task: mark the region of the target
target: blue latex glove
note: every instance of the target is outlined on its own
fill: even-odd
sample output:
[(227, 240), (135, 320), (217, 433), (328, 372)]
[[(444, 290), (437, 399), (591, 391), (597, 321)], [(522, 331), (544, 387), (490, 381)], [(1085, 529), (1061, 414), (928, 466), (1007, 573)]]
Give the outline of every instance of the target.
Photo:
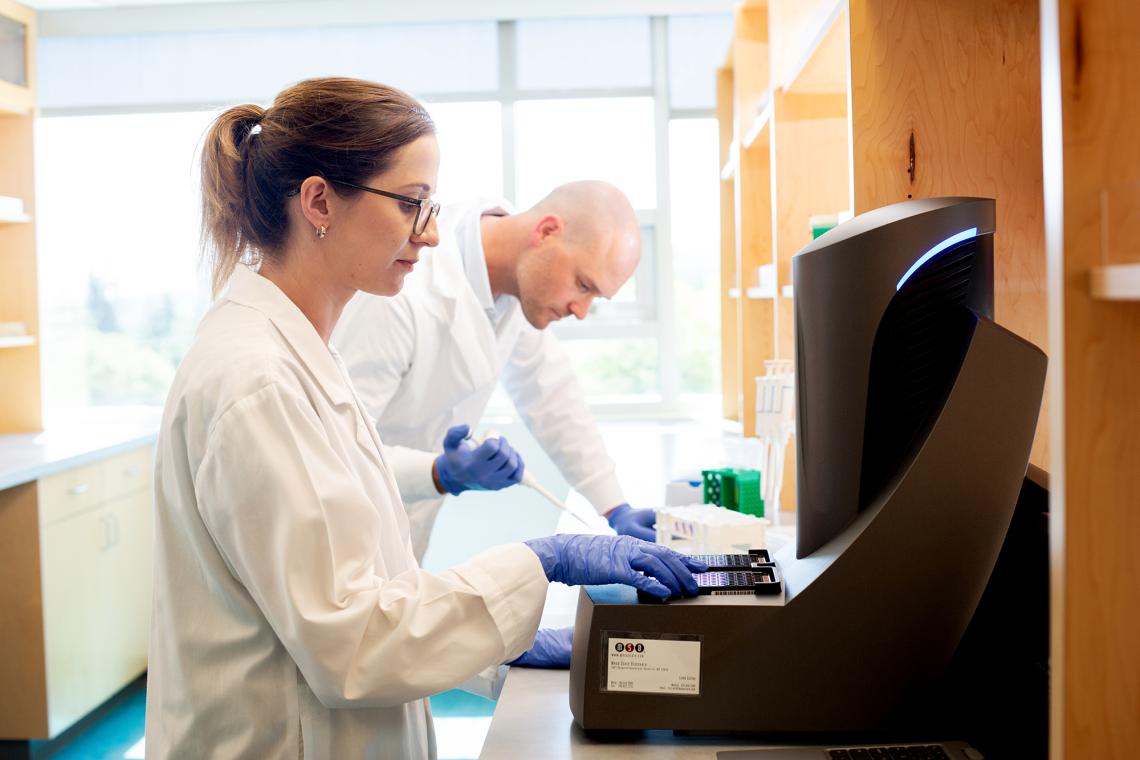
[(704, 563), (661, 546), (627, 536), (609, 536), (574, 534), (558, 534), (524, 541), (538, 555), (548, 580), (569, 585), (622, 583), (662, 598), (684, 595), (692, 596), (698, 594), (698, 586), (691, 573), (708, 571)]
[(654, 542), (656, 536), (654, 528), (656, 520), (655, 511), (651, 509), (634, 509), (628, 503), (623, 503), (615, 508), (606, 516), (611, 527), (620, 535), (629, 535), (647, 541)]
[(517, 658), (507, 663), (507, 665), (537, 668), (566, 669), (570, 667), (573, 627), (557, 629), (542, 628), (538, 630), (532, 647)]
[(464, 441), (469, 432), (468, 425), (460, 425), (448, 429), (443, 442), (444, 452), (435, 461), (439, 482), (448, 493), (457, 494), (467, 490), (498, 490), (521, 482), (525, 467), (522, 459), (504, 438), (492, 438), (475, 447)]

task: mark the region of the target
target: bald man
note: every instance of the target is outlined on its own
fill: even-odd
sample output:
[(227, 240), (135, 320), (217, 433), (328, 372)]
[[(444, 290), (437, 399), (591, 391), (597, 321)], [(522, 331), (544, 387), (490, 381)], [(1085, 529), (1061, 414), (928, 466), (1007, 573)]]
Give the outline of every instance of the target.
[(627, 197), (605, 182), (583, 181), (560, 186), (530, 209), (514, 214), (505, 200), (487, 200), (446, 208), (439, 214), (439, 246), (424, 250), (399, 295), (390, 299), (359, 293), (346, 308), (333, 336), (362, 402), (375, 421), (408, 511), (414, 553), (422, 561), (443, 495), (473, 488), (492, 490), (518, 482), (524, 467), (506, 442), (489, 441), (473, 451), (461, 441), (464, 425), (475, 427), (500, 379), (525, 423), (571, 484), (620, 532), (653, 541), (654, 511), (631, 508), (626, 502), (602, 440), (569, 361), (546, 326), (570, 316), (584, 320), (595, 297), (611, 298), (635, 271), (640, 255), (639, 224)]

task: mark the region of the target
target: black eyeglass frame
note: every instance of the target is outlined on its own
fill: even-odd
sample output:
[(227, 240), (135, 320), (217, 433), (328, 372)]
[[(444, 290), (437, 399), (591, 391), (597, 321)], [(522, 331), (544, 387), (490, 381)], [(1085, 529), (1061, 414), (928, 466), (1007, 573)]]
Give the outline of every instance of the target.
[(390, 198), (406, 204), (416, 206), (418, 209), (416, 218), (413, 223), (413, 235), (423, 235), (433, 215), (437, 215), (440, 209), (440, 205), (429, 198), (417, 198), (365, 186), (341, 180), (331, 179), (333, 183)]
[[(417, 198), (361, 185), (337, 179), (328, 180), (333, 183), (393, 199), (405, 204), (417, 207), (417, 216), (413, 223), (413, 235), (419, 236), (424, 233), (432, 217), (438, 215), (440, 208), (440, 204), (428, 198)], [(289, 192), (290, 196), (298, 194), (299, 190)]]

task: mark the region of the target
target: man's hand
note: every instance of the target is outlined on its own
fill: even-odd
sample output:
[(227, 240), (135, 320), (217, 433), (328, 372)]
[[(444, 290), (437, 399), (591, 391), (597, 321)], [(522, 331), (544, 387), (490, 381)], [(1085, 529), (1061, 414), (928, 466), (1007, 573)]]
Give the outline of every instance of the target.
[(620, 535), (628, 535), (650, 542), (655, 541), (655, 527), (656, 517), (653, 509), (634, 509), (629, 504), (623, 503), (607, 513), (606, 517), (611, 527)]
[(443, 442), (444, 451), (435, 461), (433, 473), (437, 482), (437, 488), (452, 494), (458, 494), (468, 490), (499, 490), (521, 482), (525, 467), (522, 459), (504, 438), (492, 438), (475, 447), (466, 439), (469, 432), (468, 425), (460, 425), (448, 429)]

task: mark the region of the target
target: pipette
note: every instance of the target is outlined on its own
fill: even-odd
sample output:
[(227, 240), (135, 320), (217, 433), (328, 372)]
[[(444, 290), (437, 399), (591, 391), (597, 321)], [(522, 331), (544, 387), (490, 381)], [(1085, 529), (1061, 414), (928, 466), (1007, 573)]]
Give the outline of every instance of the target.
[[(524, 468), (521, 484), (535, 491), (561, 510), (569, 514), (587, 527), (594, 529), (587, 521), (569, 508), (564, 503), (538, 482), (532, 473)], [(502, 437), (493, 430), (488, 432), (483, 440), (475, 436), (473, 432), (469, 432), (465, 439), (473, 448), (481, 445), (486, 438)]]

